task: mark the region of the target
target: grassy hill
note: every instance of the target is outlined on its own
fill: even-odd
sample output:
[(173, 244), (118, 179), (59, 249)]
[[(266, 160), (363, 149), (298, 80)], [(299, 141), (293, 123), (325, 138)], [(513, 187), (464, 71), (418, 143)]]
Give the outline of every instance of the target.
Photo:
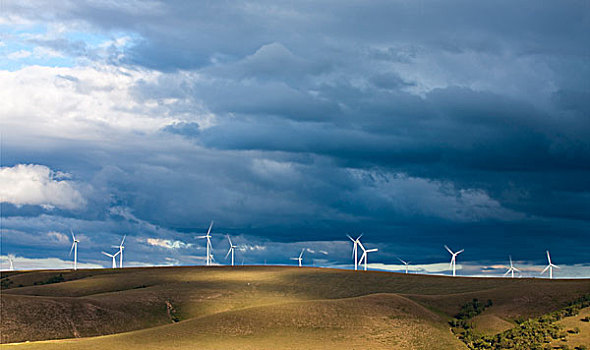
[(118, 348), (166, 349), (173, 346), (189, 349), (223, 349), (227, 348), (260, 349), (288, 348), (457, 349), (467, 348), (449, 330), (447, 321), (464, 303), (476, 298), (483, 300), (492, 299), (494, 304), (475, 320), (476, 327), (483, 332), (497, 332), (511, 326), (511, 320), (519, 316), (530, 317), (558, 309), (571, 300), (590, 291), (590, 280), (567, 280), (463, 278), (313, 268), (243, 266), (239, 267), (192, 267), (132, 268), (120, 270), (34, 271), (2, 275), (1, 316), (1, 339), (3, 343), (70, 338), (77, 339), (30, 343), (16, 346), (25, 349), (101, 349), (110, 346)]

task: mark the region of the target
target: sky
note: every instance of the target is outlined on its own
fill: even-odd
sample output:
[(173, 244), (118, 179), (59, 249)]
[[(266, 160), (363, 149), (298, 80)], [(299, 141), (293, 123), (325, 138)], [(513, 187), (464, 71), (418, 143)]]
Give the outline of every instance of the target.
[(560, 266), (555, 277), (590, 277), (590, 3), (586, 1), (496, 1), (492, 3), (467, 1), (207, 1), (0, 1), (0, 134), (1, 264), (6, 269), (11, 255), (17, 268), (70, 268), (71, 229), (79, 239), (79, 267), (111, 266), (101, 251), (111, 252), (126, 234), (125, 265), (204, 265), (205, 241), (197, 239), (214, 219), (212, 243), (216, 263), (227, 264), (228, 234), (236, 245), (237, 264), (288, 264), (305, 248), (303, 265), (351, 267), (351, 243), (345, 234), (360, 235), (366, 247), (380, 250), (369, 255), (369, 267), (397, 271), (404, 269), (397, 258), (411, 261), (412, 272), (448, 273), (450, 256), (443, 246), (465, 251), (457, 258), (458, 275), (503, 275), (510, 254), (526, 276), (539, 277), (549, 249), (554, 263)]

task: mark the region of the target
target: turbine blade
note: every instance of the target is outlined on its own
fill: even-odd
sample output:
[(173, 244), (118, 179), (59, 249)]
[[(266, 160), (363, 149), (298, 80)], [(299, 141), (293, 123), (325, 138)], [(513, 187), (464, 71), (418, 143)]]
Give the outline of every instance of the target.
[(551, 260), (549, 251), (547, 250), (546, 252), (549, 264), (551, 265)]
[(560, 269), (560, 267), (556, 265), (552, 265), (554, 264), (551, 265), (555, 268)]
[(76, 243), (74, 242), (71, 247), (69, 254), (70, 256), (72, 252)]
[(230, 246), (232, 246), (232, 242), (229, 235), (227, 235), (227, 236)]
[(398, 257), (397, 259), (405, 265), (408, 264), (406, 262)]
[(454, 254), (447, 245), (444, 245), (445, 249), (451, 254), (454, 255)]
[(112, 257), (114, 256), (103, 251), (101, 253), (107, 256)]
[(120, 246), (123, 246), (126, 236), (125, 234), (121, 242)]
[(209, 228), (207, 232), (207, 235), (209, 235), (212, 229), (212, 227), (214, 223), (214, 221), (211, 221)]
[(461, 253), (464, 252), (464, 249), (462, 249), (456, 253), (454, 254), (457, 255)]
[(511, 269), (510, 269), (504, 274), (502, 275), (504, 276), (508, 275), (511, 271)]
[(349, 234), (345, 235), (352, 241), (355, 242), (355, 241)]
[(358, 241), (358, 245), (360, 246), (364, 253), (366, 250), (363, 245), (360, 241)]
[(230, 248), (227, 253), (225, 257), (226, 260), (227, 258), (231, 252), (232, 248)]
[(546, 268), (545, 266), (545, 269), (542, 270), (541, 274), (545, 273), (549, 268), (550, 266), (549, 264)]

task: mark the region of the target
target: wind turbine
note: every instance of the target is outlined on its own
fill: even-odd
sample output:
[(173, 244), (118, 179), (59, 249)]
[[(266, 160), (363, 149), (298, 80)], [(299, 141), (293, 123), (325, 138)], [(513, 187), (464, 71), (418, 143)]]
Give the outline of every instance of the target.
[(561, 268), (556, 265), (552, 264), (549, 251), (548, 250), (546, 251), (547, 255), (548, 263), (547, 267), (540, 273), (542, 274), (549, 269), (549, 278), (552, 279), (553, 277), (553, 268), (557, 268), (557, 269)]
[(212, 220), (206, 235), (196, 237), (197, 239), (201, 239), (206, 238), (206, 248), (207, 252), (206, 261), (206, 265), (209, 266), (211, 265), (212, 255), (211, 250), (212, 252), (212, 247), (210, 237), (211, 239), (211, 235), (210, 235), (212, 227), (214, 223)]
[(504, 275), (505, 276), (511, 273), (511, 278), (514, 278), (514, 273), (515, 271), (520, 272), (520, 270), (513, 266), (513, 262), (511, 256), (509, 256), (510, 266), (510, 267), (506, 272)]
[(408, 266), (410, 262), (409, 261), (407, 262), (399, 258), (397, 259), (405, 265), (405, 273), (408, 274)]
[(453, 273), (453, 276), (455, 276), (456, 264), (456, 256), (463, 252), (465, 250), (463, 249), (459, 250), (461, 251), (455, 252), (451, 251), (448, 247), (449, 246), (444, 246), (446, 249), (452, 256), (450, 263)]
[(377, 248), (373, 249), (366, 250), (360, 241), (358, 241), (359, 246), (360, 246), (363, 251), (363, 253), (359, 261), (359, 264), (362, 264), (364, 259), (364, 270), (367, 271), (367, 257), (368, 253), (375, 252), (379, 251), (378, 250)]
[(10, 271), (14, 271), (14, 267), (13, 260), (14, 257), (12, 255), (8, 255), (9, 263), (9, 269)]
[(73, 249), (74, 253), (74, 270), (77, 270), (77, 249), (79, 241), (80, 240), (77, 240), (72, 230), (71, 229), (71, 233), (73, 241), (73, 242), (69, 255), (71, 255)]
[(354, 257), (355, 267), (355, 271), (358, 270), (358, 245), (360, 242), (360, 238), (361, 238), (363, 234), (360, 235), (360, 236), (355, 239), (354, 239), (349, 235), (346, 236), (353, 242), (353, 249), (352, 256)]
[(127, 235), (124, 235), (121, 242), (119, 246), (112, 246), (112, 248), (118, 248), (119, 250), (119, 252), (117, 254), (121, 255), (119, 256), (120, 260), (119, 267), (122, 268), (123, 268), (123, 249), (125, 248), (124, 245), (123, 246), (126, 236)]
[(225, 257), (227, 260), (227, 258), (231, 252), (231, 266), (234, 266), (234, 251), (237, 246), (232, 244), (232, 242), (228, 234), (227, 236), (229, 243), (230, 247)]
[(117, 253), (113, 254), (109, 254), (103, 251), (101, 253), (107, 256), (112, 258), (112, 268), (115, 269), (116, 267), (116, 259), (115, 259), (117, 255), (121, 253), (122, 250), (119, 250)]
[(300, 253), (299, 257), (295, 258), (289, 258), (292, 260), (297, 260), (298, 262), (299, 267), (302, 267), (302, 258), (305, 248), (303, 248)]

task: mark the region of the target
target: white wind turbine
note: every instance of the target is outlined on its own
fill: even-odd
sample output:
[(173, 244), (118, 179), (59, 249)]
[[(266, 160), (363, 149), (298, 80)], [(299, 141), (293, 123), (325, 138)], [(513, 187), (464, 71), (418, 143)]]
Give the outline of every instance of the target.
[(228, 251), (225, 257), (227, 260), (227, 258), (231, 252), (231, 266), (234, 266), (234, 251), (237, 246), (233, 244), (228, 234), (227, 236), (229, 243), (230, 246)]
[(359, 264), (362, 264), (364, 259), (364, 270), (367, 271), (367, 257), (368, 253), (375, 252), (379, 251), (378, 250), (377, 248), (371, 249), (366, 250), (360, 241), (358, 241), (359, 246), (360, 246), (363, 251), (363, 253), (359, 261)]
[(399, 258), (397, 259), (405, 265), (405, 273), (408, 274), (408, 266), (410, 262), (409, 261), (407, 262)]
[(295, 258), (289, 258), (292, 260), (297, 260), (298, 262), (299, 267), (302, 267), (302, 258), (305, 248), (303, 248), (300, 253), (299, 257)]
[(13, 265), (14, 256), (12, 255), (8, 255), (9, 265), (9, 269), (10, 271), (14, 271), (14, 263)]
[(120, 254), (122, 250), (120, 250), (116, 252), (118, 253), (113, 254), (109, 254), (103, 251), (101, 252), (102, 254), (112, 258), (112, 268), (115, 269), (116, 267), (116, 256)]
[(453, 276), (455, 276), (456, 264), (456, 256), (463, 252), (465, 250), (463, 249), (459, 250), (461, 251), (455, 252), (451, 251), (448, 247), (449, 246), (444, 246), (446, 249), (452, 256), (450, 263), (451, 268), (453, 273)]
[(553, 268), (555, 268), (559, 269), (560, 267), (556, 265), (552, 264), (549, 251), (547, 249), (546, 253), (547, 253), (548, 264), (546, 268), (541, 272), (541, 274), (545, 273), (545, 271), (549, 270), (549, 278), (552, 279), (553, 277)]
[(354, 239), (349, 235), (346, 236), (353, 242), (353, 250), (352, 254), (354, 259), (355, 265), (355, 271), (358, 270), (358, 245), (360, 242), (360, 238), (361, 238), (363, 234), (362, 234), (355, 239)]
[(509, 268), (504, 275), (505, 276), (511, 273), (511, 278), (514, 278), (514, 271), (519, 272), (521, 271), (517, 268), (513, 266), (513, 262), (511, 256), (509, 256), (510, 266)]
[(206, 259), (206, 265), (210, 267), (212, 259), (213, 258), (212, 253), (212, 247), (210, 237), (211, 239), (211, 235), (210, 235), (212, 227), (214, 223), (212, 220), (206, 235), (196, 237), (197, 239), (201, 239), (205, 238), (207, 240), (206, 243), (206, 248), (207, 252)]
[(126, 236), (127, 235), (124, 235), (121, 242), (119, 246), (112, 246), (112, 248), (117, 248), (119, 249), (119, 253), (118, 251), (120, 261), (119, 266), (121, 268), (123, 268), (123, 249), (125, 248), (124, 245), (123, 246)]
[(77, 249), (79, 241), (80, 240), (77, 240), (72, 230), (71, 229), (71, 233), (73, 241), (73, 243), (69, 254), (70, 256), (73, 250), (74, 252), (74, 270), (77, 270)]

